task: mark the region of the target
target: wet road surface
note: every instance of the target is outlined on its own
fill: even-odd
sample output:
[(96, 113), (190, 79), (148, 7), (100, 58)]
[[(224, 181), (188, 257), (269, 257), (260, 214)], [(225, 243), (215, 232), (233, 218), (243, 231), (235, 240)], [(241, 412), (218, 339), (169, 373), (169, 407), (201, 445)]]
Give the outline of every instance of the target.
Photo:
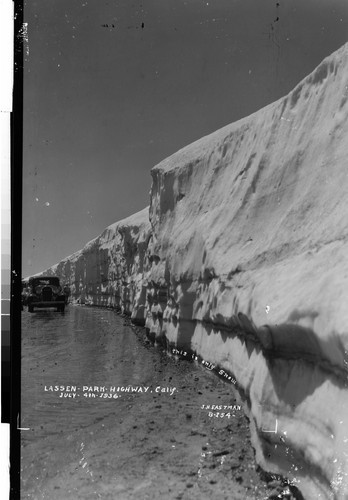
[[(119, 499), (268, 499), (271, 487), (281, 489), (277, 481), (268, 484), (260, 479), (251, 446), (247, 419), (238, 407), (240, 402), (232, 383), (223, 382), (200, 364), (177, 359), (156, 348), (124, 322), (114, 311), (70, 305), (64, 314), (46, 310), (22, 314), (22, 370), (21, 465), (21, 498), (38, 500)], [(221, 409), (210, 412), (202, 405), (221, 405)], [(126, 392), (125, 387), (132, 387), (135, 392)], [(211, 414), (226, 413), (223, 418)]]

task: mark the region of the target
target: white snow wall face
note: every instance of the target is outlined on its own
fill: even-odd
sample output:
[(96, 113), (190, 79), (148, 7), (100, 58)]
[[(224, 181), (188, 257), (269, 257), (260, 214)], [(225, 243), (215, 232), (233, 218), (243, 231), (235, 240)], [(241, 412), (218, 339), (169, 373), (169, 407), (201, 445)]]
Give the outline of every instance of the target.
[(165, 160), (153, 169), (150, 213), (146, 209), (110, 227), (83, 249), (49, 270), (70, 282), (74, 301), (117, 307), (140, 323), (145, 322), (150, 336), (166, 344), (191, 351), (233, 375), (245, 395), (258, 460), (263, 467), (291, 478), (307, 499), (348, 499), (348, 394), (347, 390), (348, 318), (347, 198), (348, 188), (348, 45), (327, 59), (286, 97), (248, 117), (194, 143)]
[(87, 244), (83, 249), (68, 257), (42, 274), (53, 274), (60, 277), (62, 283), (69, 284), (71, 291), (71, 301), (76, 303), (100, 306), (113, 307), (130, 316), (135, 323), (144, 324), (146, 291), (143, 278), (147, 263), (146, 249), (150, 233), (150, 227), (147, 208), (132, 216), (110, 226), (98, 237)]
[(150, 310), (146, 325), (153, 336), (197, 353), (204, 359), (231, 372), (246, 395), (259, 462), (268, 469), (284, 473), (293, 480), (307, 498), (348, 498), (347, 466), (348, 448), (347, 338), (348, 328), (348, 253), (347, 243), (348, 199), (348, 45), (325, 61), (285, 98), (250, 116), (194, 143), (165, 160), (151, 171), (153, 179), (150, 210), (152, 230), (152, 267), (148, 277), (148, 297), (157, 296), (157, 301), (149, 301)]

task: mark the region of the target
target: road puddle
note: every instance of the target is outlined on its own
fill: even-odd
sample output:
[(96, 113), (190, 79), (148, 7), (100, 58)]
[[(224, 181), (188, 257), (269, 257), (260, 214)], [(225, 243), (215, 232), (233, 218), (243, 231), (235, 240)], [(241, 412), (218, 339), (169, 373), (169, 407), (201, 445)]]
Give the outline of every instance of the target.
[(233, 384), (222, 380), (198, 363), (181, 360), (158, 349), (134, 332), (115, 311), (70, 305), (64, 314), (44, 310), (30, 314), (24, 310), (22, 318), (22, 398), (21, 435), (21, 498), (40, 500), (137, 499), (256, 499), (268, 498), (267, 482), (260, 480), (249, 435), (248, 424)]

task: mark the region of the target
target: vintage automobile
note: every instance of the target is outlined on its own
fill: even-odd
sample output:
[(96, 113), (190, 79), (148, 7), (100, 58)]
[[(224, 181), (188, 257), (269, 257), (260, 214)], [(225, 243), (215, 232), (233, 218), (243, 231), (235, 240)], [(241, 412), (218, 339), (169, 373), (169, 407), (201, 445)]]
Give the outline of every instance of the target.
[(56, 308), (57, 311), (64, 312), (65, 306), (65, 295), (60, 285), (59, 278), (50, 276), (42, 276), (36, 277), (29, 278), (29, 284), (28, 282), (29, 292), (27, 299), (28, 311), (33, 312), (35, 308)]

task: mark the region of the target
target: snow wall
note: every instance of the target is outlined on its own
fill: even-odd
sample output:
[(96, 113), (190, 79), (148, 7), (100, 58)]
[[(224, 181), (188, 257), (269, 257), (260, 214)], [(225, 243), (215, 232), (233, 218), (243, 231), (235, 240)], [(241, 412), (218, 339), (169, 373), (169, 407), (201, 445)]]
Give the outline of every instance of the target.
[(145, 310), (146, 286), (144, 280), (145, 269), (148, 240), (150, 236), (150, 224), (148, 214), (148, 208), (135, 214), (106, 228), (102, 234), (85, 245), (82, 249), (40, 274), (60, 276), (61, 284), (69, 285), (71, 293), (70, 301), (74, 303), (115, 308), (125, 314), (130, 315), (135, 323), (144, 324)]
[(233, 376), (244, 395), (258, 461), (267, 470), (286, 475), (301, 491), (306, 499), (348, 499), (348, 402), (347, 379), (348, 347), (348, 202), (348, 44), (324, 61), (285, 98), (182, 149), (153, 168), (150, 207), (110, 227), (83, 249), (49, 270), (71, 283), (74, 301), (117, 307), (145, 327), (152, 338), (169, 346), (193, 352)]

